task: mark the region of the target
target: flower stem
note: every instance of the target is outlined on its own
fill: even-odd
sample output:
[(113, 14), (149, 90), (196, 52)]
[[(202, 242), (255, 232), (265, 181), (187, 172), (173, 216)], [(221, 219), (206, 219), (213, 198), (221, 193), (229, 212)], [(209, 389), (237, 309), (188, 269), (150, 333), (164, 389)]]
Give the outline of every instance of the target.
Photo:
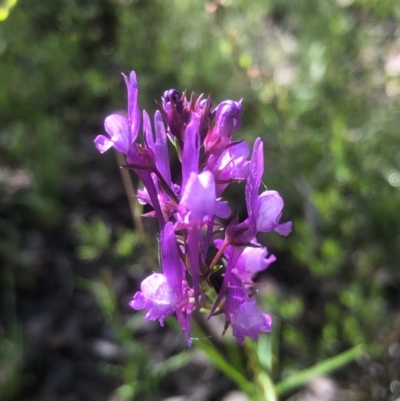
[(211, 262), (208, 268), (209, 271), (211, 271), (218, 262), (218, 261), (222, 256), (226, 248), (226, 247), (230, 245), (230, 242), (225, 239), (221, 247)]

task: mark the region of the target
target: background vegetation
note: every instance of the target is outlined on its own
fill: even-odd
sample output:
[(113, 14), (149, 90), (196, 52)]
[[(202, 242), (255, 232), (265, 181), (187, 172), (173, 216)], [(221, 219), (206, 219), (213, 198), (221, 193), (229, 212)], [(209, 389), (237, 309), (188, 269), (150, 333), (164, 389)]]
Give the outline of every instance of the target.
[[(395, 0), (219, 0), (206, 2), (191, 0), (47, 0), (35, 1), (21, 0), (7, 13), (2, 9), (0, 27), (0, 253), (1, 263), (0, 398), (12, 400), (96, 400), (162, 399), (174, 395), (190, 395), (190, 400), (222, 400), (236, 385), (195, 350), (186, 350), (182, 339), (172, 330), (145, 323), (126, 304), (151, 266), (137, 231), (132, 231), (133, 224), (114, 154), (99, 156), (91, 141), (103, 131), (102, 118), (114, 110), (125, 108), (125, 89), (120, 74), (135, 69), (139, 78), (141, 107), (154, 112), (154, 101), (169, 87), (213, 95), (214, 105), (225, 98), (244, 99), (244, 117), (240, 135), (251, 141), (258, 135), (265, 141), (267, 168), (264, 182), (271, 188), (277, 189), (286, 201), (285, 220), (294, 220), (294, 231), (287, 239), (272, 234), (260, 239), (279, 259), (259, 281), (259, 295), (264, 307), (275, 316), (273, 377), (274, 381), (363, 342), (368, 350), (351, 365), (323, 382), (341, 400), (397, 400), (400, 396), (400, 206), (400, 141), (399, 137), (400, 83), (400, 3)], [(242, 365), (249, 350), (237, 349), (227, 337), (224, 346), (232, 364)], [(289, 392), (282, 398), (307, 399), (307, 389), (299, 393)], [(221, 342), (219, 327), (212, 335), (212, 341)], [(145, 229), (151, 232), (151, 222), (145, 222)]]

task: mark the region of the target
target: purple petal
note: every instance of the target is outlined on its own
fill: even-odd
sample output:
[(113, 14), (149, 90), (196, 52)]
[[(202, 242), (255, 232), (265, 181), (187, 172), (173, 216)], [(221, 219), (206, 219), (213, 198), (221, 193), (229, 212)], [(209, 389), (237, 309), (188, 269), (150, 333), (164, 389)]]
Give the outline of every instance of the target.
[(114, 145), (113, 145), (116, 150), (122, 153), (127, 154), (129, 149), (130, 144), (129, 137), (128, 122), (126, 118), (118, 114), (114, 114), (107, 117), (104, 122), (105, 129)]
[(216, 192), (217, 196), (221, 195), (230, 182), (239, 182), (247, 178), (249, 171), (249, 163), (247, 160), (250, 150), (248, 145), (246, 142), (242, 142), (225, 150), (218, 159), (212, 170), (216, 180)]
[(182, 282), (184, 278), (184, 267), (181, 260), (179, 256), (176, 239), (174, 227), (172, 222), (168, 222), (165, 226), (161, 234), (161, 256), (162, 268), (163, 274), (167, 277), (168, 281), (172, 288), (174, 288), (175, 293), (179, 296), (182, 291)]
[(190, 122), (187, 127), (185, 132), (184, 145), (182, 156), (182, 188), (184, 189), (190, 177), (191, 173), (198, 173), (199, 153), (200, 148), (199, 125), (200, 121), (198, 116), (196, 113), (192, 113)]
[(131, 71), (129, 78), (126, 75), (122, 74), (124, 78), (127, 87), (128, 93), (128, 124), (130, 135), (129, 141), (129, 145), (135, 141), (137, 137), (140, 126), (140, 111), (138, 103), (138, 85), (135, 71)]
[(177, 314), (178, 321), (182, 329), (184, 335), (187, 342), (187, 344), (190, 348), (192, 341), (190, 337), (191, 314), (192, 313), (190, 313), (185, 316), (182, 312), (181, 310), (177, 309), (176, 312), (176, 316)]
[(223, 282), (218, 294), (217, 298), (210, 312), (208, 319), (214, 314), (216, 310), (223, 298), (227, 290), (231, 283), (231, 277), (236, 274), (232, 271), (236, 265), (238, 259), (245, 248), (244, 246), (231, 246), (230, 249), (226, 270)]
[(182, 146), (182, 133), (185, 119), (183, 109), (183, 103), (180, 95), (178, 91), (174, 89), (171, 89), (164, 92), (162, 99), (162, 105), (163, 109), (171, 134), (178, 139), (180, 146)]
[[(277, 259), (273, 254), (266, 258), (268, 251), (266, 247), (260, 247), (258, 248), (250, 247), (246, 247), (239, 259), (234, 270), (244, 283), (252, 283), (252, 278), (255, 274), (264, 270), (273, 262)], [(253, 240), (252, 243), (258, 245), (257, 241)]]
[(281, 224), (274, 229), (279, 234), (285, 236), (289, 235), (292, 230), (292, 222), (290, 221)]
[(259, 208), (258, 215), (254, 217), (256, 217), (256, 227), (258, 231), (264, 232), (268, 232), (274, 230), (279, 225), (279, 221), (281, 217), (284, 204), (283, 200), (280, 196), (277, 191), (264, 191), (259, 197)]
[(216, 115), (216, 123), (212, 130), (210, 130), (204, 142), (204, 146), (207, 154), (209, 154), (209, 158), (208, 162), (209, 166), (213, 166), (216, 160), (225, 149), (230, 142), (233, 134), (241, 125), (241, 118), (242, 108), (241, 101), (237, 102), (231, 100), (227, 100), (220, 103), (216, 108), (214, 112)]
[(100, 153), (104, 153), (105, 152), (114, 145), (114, 142), (112, 141), (108, 138), (103, 135), (99, 135), (95, 138), (94, 142), (96, 147)]
[(220, 103), (216, 108), (216, 120), (217, 124), (216, 128), (218, 135), (225, 137), (230, 139), (235, 131), (239, 128), (241, 124), (241, 120), (242, 108), (241, 101), (239, 102), (234, 101), (230, 100), (227, 100)]
[(138, 310), (142, 309), (146, 309), (145, 319), (150, 320), (159, 320), (160, 324), (163, 325), (165, 318), (169, 316), (174, 312), (178, 300), (174, 291), (168, 282), (167, 278), (163, 274), (155, 273), (143, 280), (141, 287), (141, 292), (137, 292), (134, 297), (133, 301), (130, 302), (130, 306), (134, 309)]
[(261, 182), (261, 180), (264, 170), (263, 143), (260, 138), (257, 138), (254, 144), (252, 158), (250, 162), (250, 166), (245, 189), (245, 199), (249, 217), (254, 215), (257, 216), (258, 212), (258, 193)]
[(192, 285), (193, 287), (195, 304), (198, 305), (199, 296), (200, 290), (200, 278), (199, 243), (199, 236), (200, 230), (199, 226), (195, 223), (190, 226), (188, 230), (187, 241), (187, 251), (190, 262), (190, 272), (192, 279)]
[(143, 132), (146, 145), (155, 153), (155, 146), (152, 129), (150, 119), (148, 114), (144, 109), (143, 112)]
[(242, 345), (245, 337), (246, 336), (254, 340), (257, 340), (261, 331), (268, 332), (272, 330), (272, 317), (261, 312), (253, 302), (245, 301), (229, 314), (229, 319), (232, 326), (233, 334)]
[(226, 318), (232, 326), (233, 334), (237, 339), (239, 343), (243, 343), (245, 336), (249, 337), (255, 340), (259, 337), (260, 331), (270, 331), (272, 320), (270, 316), (262, 313), (257, 307), (249, 298), (243, 283), (239, 277), (233, 272), (231, 276), (230, 284), (225, 305)]
[(156, 136), (156, 148), (155, 152), (156, 156), (156, 163), (157, 167), (161, 174), (164, 178), (167, 183), (171, 186), (171, 176), (169, 159), (168, 146), (168, 141), (162, 116), (160, 112), (156, 111), (154, 119), (155, 130)]
[(216, 201), (215, 184), (213, 173), (206, 171), (198, 175), (194, 172), (191, 173), (183, 193), (180, 204), (180, 212), (186, 219), (192, 222), (202, 222), (204, 218), (216, 215), (223, 218), (230, 216), (230, 210), (228, 204), (225, 202)]

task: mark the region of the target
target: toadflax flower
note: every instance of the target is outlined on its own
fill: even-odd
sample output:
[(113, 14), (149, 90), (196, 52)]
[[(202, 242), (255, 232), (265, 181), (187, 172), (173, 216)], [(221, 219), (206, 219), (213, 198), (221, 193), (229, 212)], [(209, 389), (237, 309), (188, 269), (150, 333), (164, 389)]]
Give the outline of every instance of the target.
[(250, 231), (259, 232), (268, 232), (274, 230), (280, 234), (286, 236), (291, 232), (292, 222), (280, 223), (280, 219), (282, 215), (282, 211), (284, 204), (283, 200), (277, 192), (268, 190), (259, 195), (258, 194), (264, 169), (263, 144), (260, 138), (257, 138), (254, 144), (252, 158), (250, 164), (250, 169), (245, 189), (246, 204), (248, 212), (248, 225)]
[[(292, 222), (281, 223), (284, 201), (277, 191), (267, 189), (260, 194), (261, 180), (264, 172), (263, 143), (260, 138), (256, 139), (250, 161), (250, 145), (243, 140), (233, 138), (240, 128), (243, 109), (242, 101), (224, 100), (213, 109), (211, 96), (181, 93), (175, 89), (165, 90), (153, 121), (145, 110), (140, 110), (138, 102), (138, 83), (133, 70), (128, 77), (124, 75), (128, 93), (127, 114), (112, 114), (105, 119), (104, 125), (107, 135), (98, 135), (93, 142), (101, 154), (112, 148), (125, 155), (126, 164), (120, 167), (132, 169), (145, 187), (137, 190), (137, 199), (140, 203), (149, 205), (154, 209), (143, 216), (157, 218), (159, 231), (159, 254), (160, 270), (153, 273), (142, 281), (140, 288), (134, 295), (130, 305), (134, 310), (145, 310), (145, 320), (157, 320), (163, 326), (166, 318), (175, 315), (180, 325), (187, 344), (191, 344), (190, 330), (192, 313), (196, 310), (211, 310), (210, 317), (217, 313), (224, 313), (226, 320), (226, 327), (231, 326), (234, 335), (241, 344), (246, 337), (257, 339), (261, 332), (270, 332), (272, 319), (258, 308), (254, 299), (248, 296), (254, 274), (266, 269), (276, 258), (257, 242), (256, 237), (259, 232), (275, 232), (286, 237), (291, 231)], [(226, 188), (245, 180), (247, 218), (240, 222), (223, 195)], [(215, 231), (225, 232), (224, 239), (214, 241), (217, 248), (212, 256), (212, 247)], [(171, 171), (169, 141), (176, 151), (174, 167)], [(222, 285), (213, 286), (217, 269), (222, 277)], [(219, 265), (222, 255), (227, 259), (226, 266)], [(217, 291), (216, 295), (210, 297), (210, 291)], [(143, 137), (137, 137), (142, 129)]]
[(177, 316), (189, 346), (191, 342), (189, 335), (191, 315), (190, 290), (184, 278), (184, 267), (180, 259), (176, 245), (174, 228), (172, 222), (168, 222), (164, 228), (161, 238), (161, 256), (163, 273), (154, 273), (143, 281), (141, 285), (141, 291), (137, 292), (130, 303), (131, 307), (137, 310), (146, 309), (145, 319), (150, 320), (158, 320), (163, 327), (165, 318), (171, 315), (175, 312)]
[(261, 330), (265, 332), (271, 331), (272, 319), (269, 315), (262, 313), (255, 304), (249, 297), (240, 278), (233, 272), (231, 277), (230, 286), (228, 290), (227, 297), (225, 304), (225, 313), (227, 321), (232, 326), (233, 334), (241, 344), (243, 343), (245, 336), (252, 338), (254, 340), (258, 339)]
[(118, 151), (126, 155), (128, 154), (131, 146), (137, 138), (140, 126), (140, 114), (138, 102), (138, 85), (136, 77), (136, 73), (133, 70), (130, 74), (129, 78), (123, 74), (128, 92), (128, 118), (125, 117), (119, 114), (113, 114), (107, 117), (106, 118), (104, 123), (105, 129), (110, 138), (103, 135), (98, 135), (94, 141), (98, 150), (103, 153), (113, 146)]
[[(263, 247), (255, 240), (250, 241), (254, 246), (245, 247), (238, 259), (233, 270), (236, 274), (243, 282), (246, 285), (252, 285), (252, 278), (258, 273), (267, 269), (270, 264), (277, 260), (273, 254), (267, 257), (268, 251), (266, 247)], [(219, 248), (223, 245), (223, 240), (214, 240), (215, 247)], [(227, 246), (224, 252), (225, 256), (229, 256), (231, 250), (231, 246)]]

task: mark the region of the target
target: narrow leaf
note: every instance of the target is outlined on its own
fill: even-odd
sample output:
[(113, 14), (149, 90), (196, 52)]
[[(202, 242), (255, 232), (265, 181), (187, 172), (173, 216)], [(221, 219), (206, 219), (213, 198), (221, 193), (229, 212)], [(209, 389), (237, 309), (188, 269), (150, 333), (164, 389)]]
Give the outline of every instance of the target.
[(276, 394), (281, 395), (303, 385), (314, 378), (331, 372), (340, 368), (349, 363), (359, 356), (364, 351), (365, 347), (362, 343), (336, 356), (332, 357), (309, 368), (305, 369), (286, 378), (276, 384)]

